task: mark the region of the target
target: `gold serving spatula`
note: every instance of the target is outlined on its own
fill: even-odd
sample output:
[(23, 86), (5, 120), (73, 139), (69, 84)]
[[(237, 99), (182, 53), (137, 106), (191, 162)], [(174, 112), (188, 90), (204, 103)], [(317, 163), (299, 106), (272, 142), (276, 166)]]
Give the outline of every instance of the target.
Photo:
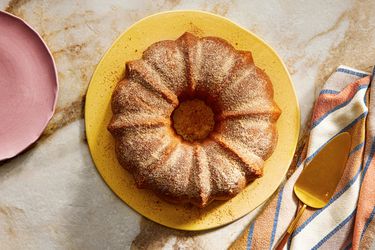
[(351, 137), (349, 133), (345, 132), (338, 135), (331, 140), (327, 144), (312, 160), (307, 166), (305, 166), (301, 174), (294, 185), (294, 192), (299, 199), (304, 204), (299, 210), (294, 220), (292, 221), (283, 237), (279, 242), (279, 245), (274, 249), (279, 250), (283, 249), (290, 236), (296, 228), (299, 220), (307, 206), (318, 209), (323, 208), (330, 200), (342, 176), (349, 153), (351, 142)]

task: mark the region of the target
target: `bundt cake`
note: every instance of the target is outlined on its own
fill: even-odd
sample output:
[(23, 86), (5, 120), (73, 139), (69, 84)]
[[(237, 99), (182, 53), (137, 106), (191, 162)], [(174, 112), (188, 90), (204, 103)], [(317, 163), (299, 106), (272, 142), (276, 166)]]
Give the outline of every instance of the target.
[(166, 200), (175, 203), (191, 203), (202, 208), (214, 200), (227, 200), (239, 193), (248, 183), (261, 176), (264, 162), (272, 153), (277, 142), (276, 122), (281, 112), (273, 99), (273, 89), (270, 80), (264, 71), (255, 66), (250, 52), (236, 50), (225, 40), (215, 37), (197, 37), (189, 33), (185, 33), (175, 41), (167, 40), (154, 43), (144, 51), (141, 59), (127, 62), (125, 78), (117, 84), (112, 97), (112, 108), (113, 116), (108, 127), (115, 140), (117, 157), (120, 164), (134, 176), (137, 187), (150, 189)]

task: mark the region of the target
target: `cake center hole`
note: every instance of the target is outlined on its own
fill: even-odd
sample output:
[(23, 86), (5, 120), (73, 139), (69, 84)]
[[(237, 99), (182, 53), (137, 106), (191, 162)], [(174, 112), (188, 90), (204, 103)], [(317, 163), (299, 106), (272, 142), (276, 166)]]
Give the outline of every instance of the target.
[(197, 99), (183, 101), (174, 111), (172, 116), (173, 122), (173, 126), (177, 134), (181, 136), (186, 140), (192, 142), (205, 139), (213, 129), (215, 124), (214, 118), (214, 114), (211, 108), (206, 105), (204, 101)]

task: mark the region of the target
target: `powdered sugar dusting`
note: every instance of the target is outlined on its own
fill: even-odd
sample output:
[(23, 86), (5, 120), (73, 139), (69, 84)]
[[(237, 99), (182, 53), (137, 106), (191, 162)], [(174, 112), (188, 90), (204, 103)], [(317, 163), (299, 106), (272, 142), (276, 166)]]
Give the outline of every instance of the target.
[(143, 54), (143, 58), (158, 71), (163, 78), (163, 83), (172, 91), (178, 96), (187, 89), (188, 83), (187, 77), (185, 73), (186, 71), (186, 65), (184, 55), (180, 49), (175, 41), (161, 41), (150, 46)]
[(212, 186), (211, 195), (218, 197), (234, 196), (244, 187), (246, 183), (245, 176), (242, 170), (241, 164), (244, 164), (233, 157), (225, 150), (221, 146), (214, 142), (210, 140), (205, 143), (202, 147), (206, 154), (207, 158), (207, 164), (211, 173), (211, 178)]
[(235, 63), (235, 59), (236, 55), (233, 48), (229, 44), (225, 42), (221, 42), (218, 38), (202, 38), (198, 44), (201, 46), (201, 54), (199, 62), (200, 62), (195, 68), (194, 66), (195, 71), (196, 87), (197, 91), (211, 93), (213, 92), (212, 89), (216, 89), (224, 80), (228, 75), (231, 69)]
[(220, 127), (220, 137), (224, 140), (230, 145), (237, 150), (243, 152), (244, 155), (249, 155), (254, 154), (263, 159), (264, 160), (268, 158), (270, 154), (273, 150), (277, 140), (276, 128), (274, 124), (270, 122), (267, 118), (261, 118), (245, 116), (234, 119), (229, 119), (221, 122)]

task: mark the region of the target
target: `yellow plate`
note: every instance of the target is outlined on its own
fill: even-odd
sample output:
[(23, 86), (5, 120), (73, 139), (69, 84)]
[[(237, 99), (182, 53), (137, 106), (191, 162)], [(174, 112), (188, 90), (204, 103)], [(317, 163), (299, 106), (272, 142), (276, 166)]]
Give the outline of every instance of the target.
[[(250, 32), (240, 27), (229, 20), (213, 14), (199, 11), (175, 11), (156, 14), (145, 18), (134, 24), (117, 39), (101, 60), (94, 73), (87, 93), (85, 111), (86, 130), (88, 142), (92, 157), (99, 172), (107, 184), (122, 200), (139, 213), (153, 221), (172, 228), (187, 230), (204, 230), (227, 224), (245, 215), (254, 209), (271, 196), (283, 179), (292, 160), (298, 138), (300, 122), (299, 109), (296, 97), (290, 77), (285, 66), (274, 50), (262, 40)], [(113, 138), (106, 128), (112, 115), (110, 107), (111, 94), (118, 81), (124, 77), (125, 62), (140, 58), (146, 48), (157, 41), (169, 39), (175, 40), (186, 31), (193, 33), (199, 36), (217, 36), (225, 39), (238, 49), (251, 51), (256, 65), (265, 70), (272, 80), (275, 94), (275, 100), (283, 112), (277, 124), (279, 139), (275, 150), (271, 157), (267, 160), (263, 177), (255, 181), (234, 198), (226, 202), (215, 201), (206, 208), (201, 209), (186, 205), (181, 206), (169, 204), (161, 200), (150, 191), (137, 189), (131, 175), (120, 166), (116, 158)]]

